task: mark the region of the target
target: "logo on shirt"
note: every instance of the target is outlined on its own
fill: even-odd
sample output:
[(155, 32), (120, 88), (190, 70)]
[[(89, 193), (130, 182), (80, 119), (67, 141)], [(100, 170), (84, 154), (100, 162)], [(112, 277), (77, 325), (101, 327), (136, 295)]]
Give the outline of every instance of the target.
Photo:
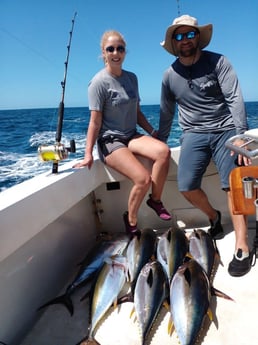
[(206, 82), (204, 82), (200, 84), (200, 90), (202, 91), (206, 91), (206, 90), (216, 86), (217, 85), (217, 81), (215, 80), (209, 80)]

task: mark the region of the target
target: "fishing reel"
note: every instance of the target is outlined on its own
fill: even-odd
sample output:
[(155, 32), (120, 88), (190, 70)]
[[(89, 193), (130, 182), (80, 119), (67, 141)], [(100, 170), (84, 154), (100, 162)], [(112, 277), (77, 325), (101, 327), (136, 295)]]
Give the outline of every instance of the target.
[(53, 161), (60, 161), (66, 159), (68, 156), (69, 152), (74, 153), (76, 152), (75, 140), (70, 140), (70, 147), (66, 147), (62, 144), (61, 143), (57, 143), (53, 145), (40, 145), (38, 149), (38, 153), (40, 160), (44, 162)]

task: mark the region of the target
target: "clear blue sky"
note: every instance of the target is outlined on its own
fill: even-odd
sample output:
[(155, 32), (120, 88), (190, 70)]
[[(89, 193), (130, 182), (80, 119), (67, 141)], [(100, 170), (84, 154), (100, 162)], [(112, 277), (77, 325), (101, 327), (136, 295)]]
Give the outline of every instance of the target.
[[(142, 104), (159, 104), (160, 86), (163, 72), (175, 58), (165, 51), (160, 45), (166, 30), (178, 13), (178, 2), (174, 0), (119, 0), (115, 1), (99, 0), (0, 0), (0, 42), (1, 46), (0, 63), (0, 109), (58, 107), (62, 91), (60, 83), (64, 76), (64, 63), (66, 59), (68, 41), (73, 15), (77, 12), (72, 40), (66, 86), (65, 107), (87, 106), (87, 85), (92, 76), (103, 67), (99, 44), (102, 33), (108, 29), (116, 29), (125, 36), (128, 51), (123, 68), (135, 72), (138, 77)], [(237, 1), (229, 0), (180, 0), (180, 14), (189, 14), (196, 17), (201, 25), (210, 23), (214, 25), (213, 39), (207, 49), (225, 54), (234, 66), (239, 78), (245, 101), (258, 101), (258, 40), (257, 36), (258, 10), (258, 0)]]

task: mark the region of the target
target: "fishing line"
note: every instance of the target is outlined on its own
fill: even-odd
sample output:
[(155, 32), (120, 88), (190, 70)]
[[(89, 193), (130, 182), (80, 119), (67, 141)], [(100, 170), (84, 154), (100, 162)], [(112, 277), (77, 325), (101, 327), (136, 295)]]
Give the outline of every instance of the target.
[(17, 36), (5, 29), (1, 27), (0, 26), (0, 30), (4, 33), (10, 37), (14, 40), (21, 44), (21, 45), (25, 47), (32, 52), (46, 61), (52, 65), (58, 66), (54, 63), (50, 59), (38, 51), (34, 48), (32, 47), (24, 41), (22, 40)]

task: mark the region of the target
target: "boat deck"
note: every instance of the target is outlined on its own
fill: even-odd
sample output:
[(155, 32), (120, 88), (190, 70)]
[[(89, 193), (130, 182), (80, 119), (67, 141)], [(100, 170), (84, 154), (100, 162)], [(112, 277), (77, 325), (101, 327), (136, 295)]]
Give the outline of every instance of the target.
[[(225, 239), (217, 241), (221, 262), (214, 277), (213, 286), (227, 294), (234, 299), (234, 302), (213, 296), (210, 304), (213, 314), (213, 322), (205, 320), (203, 331), (201, 332), (198, 344), (209, 345), (240, 345), (253, 344), (258, 342), (256, 318), (257, 314), (258, 288), (258, 265), (253, 266), (249, 273), (242, 277), (235, 278), (230, 276), (227, 271), (228, 265), (232, 258), (235, 238), (232, 225), (223, 225), (226, 233)], [(20, 345), (75, 345), (87, 334), (88, 318), (88, 299), (80, 300), (87, 290), (87, 286), (78, 290), (72, 297), (74, 304), (74, 314), (71, 318), (66, 308), (60, 305), (54, 305), (45, 309), (31, 331)], [(99, 327), (95, 339), (102, 345), (141, 345), (137, 323), (134, 314), (130, 318), (133, 304), (128, 302), (115, 309), (111, 309)], [(170, 336), (167, 331), (170, 314), (163, 306), (145, 345), (179, 345), (175, 330)], [(249, 226), (249, 235), (250, 247), (252, 247), (255, 230), (254, 220)]]

